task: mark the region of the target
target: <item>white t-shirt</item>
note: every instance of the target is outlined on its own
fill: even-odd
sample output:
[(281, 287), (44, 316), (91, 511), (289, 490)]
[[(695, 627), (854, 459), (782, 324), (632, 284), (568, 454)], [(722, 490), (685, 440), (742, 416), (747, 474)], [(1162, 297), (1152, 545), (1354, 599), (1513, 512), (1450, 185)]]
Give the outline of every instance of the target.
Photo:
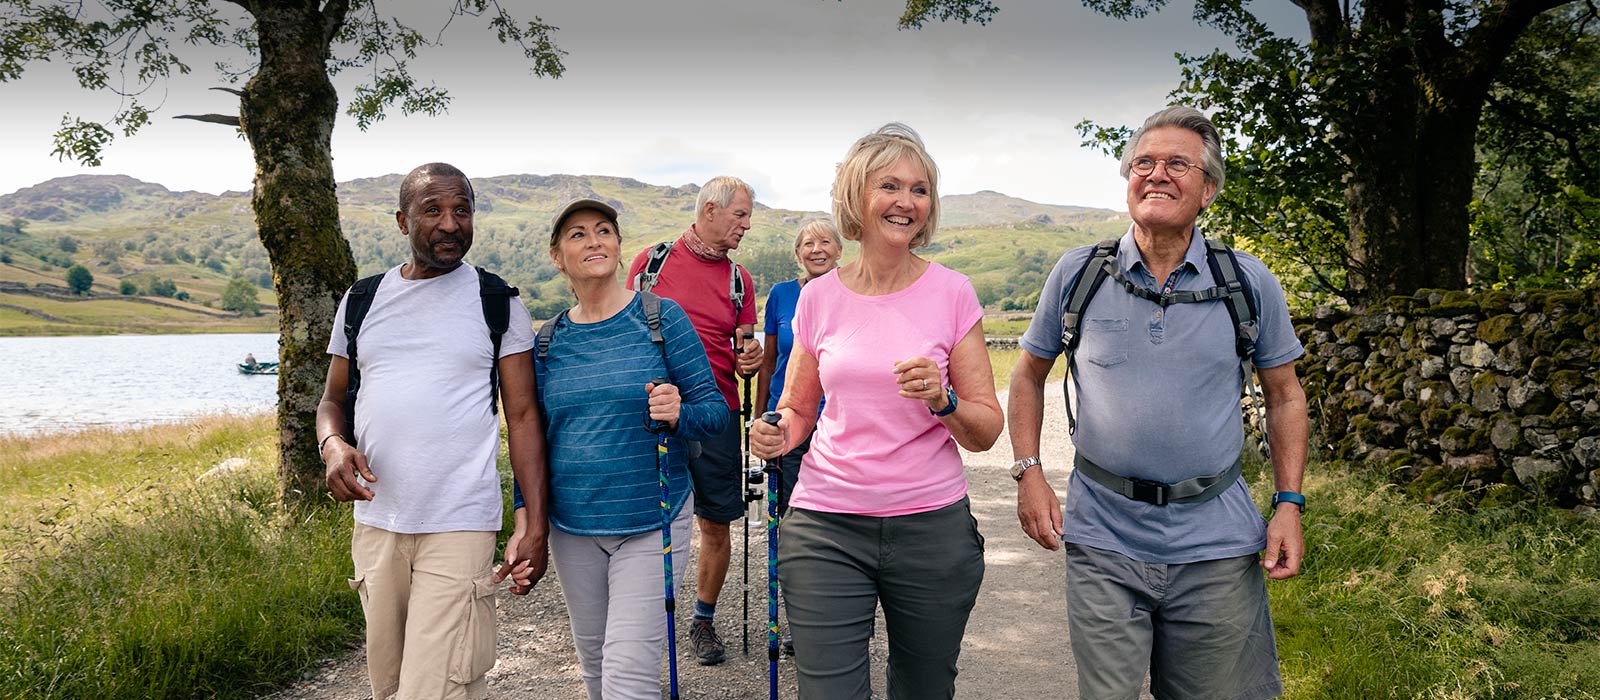
[[(406, 280), (397, 265), (384, 275), (358, 336), (361, 382), (356, 403), (355, 436), (378, 482), (366, 484), (374, 493), (373, 500), (355, 502), (354, 519), (369, 526), (400, 533), (427, 533), (457, 531), (497, 531), (501, 528), (502, 500), (496, 465), (499, 441), (499, 418), (491, 412), (489, 380), (492, 346), (482, 312), (476, 269), (464, 263), (451, 272), (431, 279)], [(530, 316), (518, 299), (510, 298), (510, 324), (501, 341), (500, 357), (530, 350), (535, 342)], [(343, 327), (348, 294), (338, 307), (328, 353), (348, 358)]]

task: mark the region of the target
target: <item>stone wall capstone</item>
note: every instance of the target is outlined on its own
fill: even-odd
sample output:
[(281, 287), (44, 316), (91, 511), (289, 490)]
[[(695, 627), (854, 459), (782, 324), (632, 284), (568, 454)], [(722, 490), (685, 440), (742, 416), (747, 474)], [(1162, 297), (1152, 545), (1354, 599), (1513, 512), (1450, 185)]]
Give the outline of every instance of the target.
[(1391, 481), (1430, 501), (1461, 494), (1500, 502), (1531, 497), (1546, 503), (1590, 512), (1600, 503), (1600, 286), (1576, 291), (1491, 292), (1479, 294), (1425, 289), (1410, 297), (1394, 297), (1358, 316), (1323, 306), (1295, 324), (1308, 353), (1298, 363), (1315, 424), (1326, 447), (1337, 457), (1374, 464), (1387, 470)]

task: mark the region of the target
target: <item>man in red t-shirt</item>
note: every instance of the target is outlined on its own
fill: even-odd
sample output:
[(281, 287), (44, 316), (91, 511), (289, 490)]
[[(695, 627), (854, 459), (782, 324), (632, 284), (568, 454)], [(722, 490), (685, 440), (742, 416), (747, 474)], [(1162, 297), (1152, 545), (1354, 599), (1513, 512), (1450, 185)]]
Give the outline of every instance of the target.
[[(695, 611), (689, 629), (690, 645), (702, 666), (722, 663), (726, 652), (713, 624), (714, 610), (729, 568), (731, 553), (730, 522), (745, 516), (743, 467), (741, 463), (739, 407), (736, 374), (748, 377), (759, 371), (763, 352), (753, 336), (756, 319), (756, 291), (749, 273), (728, 258), (728, 252), (737, 248), (750, 223), (754, 203), (752, 187), (737, 178), (722, 175), (707, 182), (698, 196), (695, 223), (673, 244), (651, 292), (674, 300), (687, 312), (703, 344), (715, 378), (733, 416), (722, 434), (701, 443), (703, 453), (690, 461), (696, 517), (700, 532)], [(634, 289), (651, 253), (648, 248), (635, 257), (628, 273), (629, 287)], [(732, 274), (740, 274), (745, 292), (743, 305), (737, 309), (730, 295)]]

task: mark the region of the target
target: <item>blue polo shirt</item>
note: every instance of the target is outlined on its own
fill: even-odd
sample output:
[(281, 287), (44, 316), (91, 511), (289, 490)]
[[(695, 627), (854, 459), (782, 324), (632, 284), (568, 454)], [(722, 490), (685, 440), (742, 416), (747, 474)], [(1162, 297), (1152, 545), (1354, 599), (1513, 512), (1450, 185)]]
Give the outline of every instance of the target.
[[(1072, 440), (1080, 454), (1116, 474), (1171, 483), (1224, 471), (1239, 456), (1244, 439), (1240, 402), (1243, 380), (1234, 346), (1234, 325), (1223, 300), (1178, 304), (1162, 308), (1151, 300), (1134, 296), (1108, 277), (1085, 310), (1072, 373), (1077, 430)], [(1141, 562), (1175, 564), (1220, 559), (1256, 553), (1265, 548), (1265, 524), (1242, 478), (1220, 496), (1205, 502), (1157, 506), (1130, 500), (1074, 472), (1069, 480), (1064, 525), (1065, 541), (1118, 552)], [(1238, 269), (1254, 294), (1260, 329), (1255, 365), (1267, 369), (1291, 362), (1305, 352), (1295, 336), (1281, 285), (1258, 258), (1237, 251)], [(1089, 259), (1093, 246), (1082, 247), (1066, 252), (1049, 275), (1030, 326), (1020, 341), (1022, 348), (1042, 359), (1054, 359), (1063, 352), (1061, 315), (1072, 279)], [(1183, 263), (1165, 280), (1156, 280), (1143, 261), (1130, 229), (1120, 242), (1115, 263), (1129, 280), (1156, 292), (1197, 291), (1215, 286), (1199, 230), (1194, 231)]]

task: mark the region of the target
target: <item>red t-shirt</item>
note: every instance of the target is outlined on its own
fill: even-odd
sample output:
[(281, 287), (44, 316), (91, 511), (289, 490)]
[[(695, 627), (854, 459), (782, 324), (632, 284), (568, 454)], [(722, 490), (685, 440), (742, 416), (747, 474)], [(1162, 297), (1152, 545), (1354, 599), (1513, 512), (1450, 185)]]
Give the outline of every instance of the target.
[[(704, 346), (717, 384), (732, 411), (738, 411), (740, 407), (735, 376), (735, 334), (739, 325), (754, 325), (756, 321), (756, 292), (751, 275), (742, 267), (738, 268), (744, 282), (745, 300), (736, 320), (734, 306), (730, 296), (730, 267), (734, 264), (730, 259), (708, 261), (690, 252), (680, 239), (674, 245), (661, 270), (657, 284), (651, 291), (659, 296), (674, 300), (686, 311)], [(638, 253), (630, 266), (627, 279), (627, 288), (634, 289), (634, 280), (647, 264), (649, 252), (648, 247)]]

